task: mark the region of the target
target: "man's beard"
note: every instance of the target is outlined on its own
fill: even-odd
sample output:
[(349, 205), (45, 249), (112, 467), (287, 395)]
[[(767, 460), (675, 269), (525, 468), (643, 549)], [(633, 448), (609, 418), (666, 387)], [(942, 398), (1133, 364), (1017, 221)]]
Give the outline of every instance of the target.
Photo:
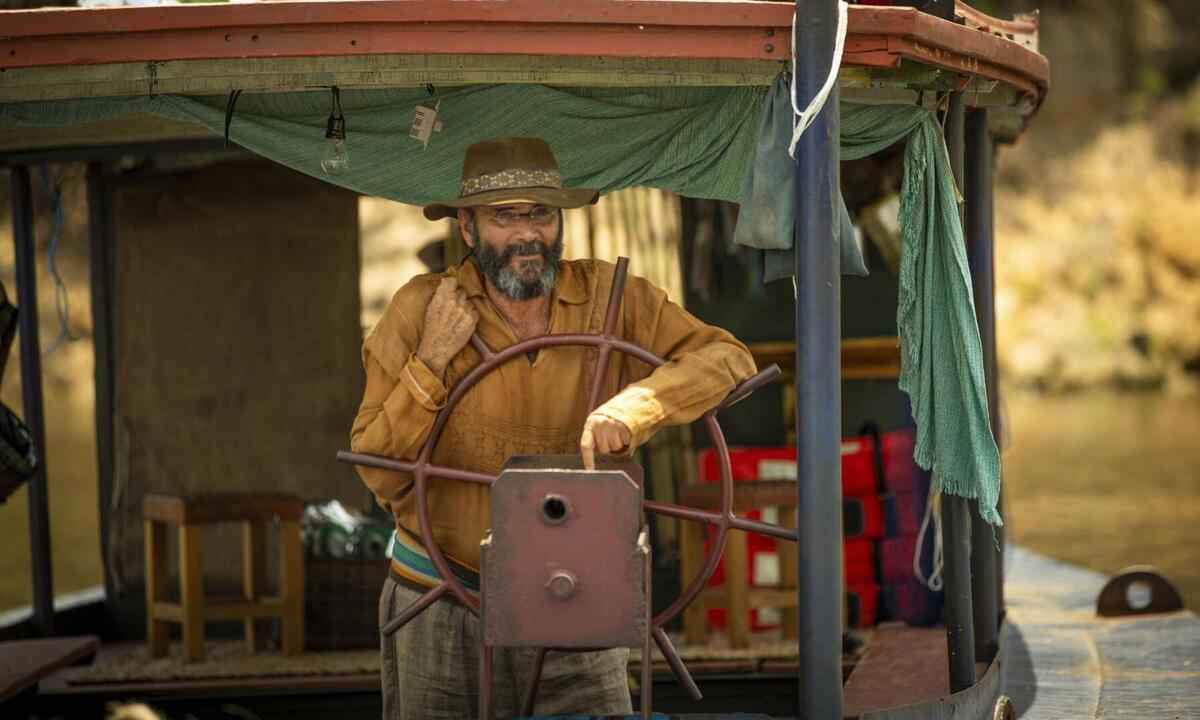
[[(556, 284), (558, 265), (562, 252), (562, 225), (560, 222), (558, 236), (551, 247), (540, 241), (533, 241), (510, 245), (501, 253), (479, 235), (474, 254), (480, 270), (503, 295), (514, 300), (527, 300), (550, 294)], [(518, 255), (535, 255), (541, 255), (541, 272), (536, 270), (536, 260), (527, 260), (519, 262), (515, 270), (512, 265), (513, 258)]]

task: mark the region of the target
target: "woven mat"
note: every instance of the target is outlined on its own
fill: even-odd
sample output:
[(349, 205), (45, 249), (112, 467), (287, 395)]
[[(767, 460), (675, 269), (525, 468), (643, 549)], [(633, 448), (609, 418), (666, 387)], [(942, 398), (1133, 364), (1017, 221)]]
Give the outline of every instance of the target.
[(195, 663), (183, 663), (179, 645), (173, 645), (169, 657), (151, 659), (145, 645), (104, 645), (92, 665), (66, 670), (63, 675), (69, 684), (144, 682), (230, 678), (370, 674), (378, 674), (380, 670), (379, 649), (369, 649), (333, 652), (307, 653), (295, 656), (287, 656), (271, 651), (250, 654), (244, 643), (236, 641), (206, 642), (206, 655), (203, 661)]
[[(283, 677), (329, 675), (378, 674), (380, 669), (379, 650), (370, 649), (330, 652), (311, 652), (296, 656), (285, 656), (273, 651), (250, 654), (240, 641), (211, 641), (206, 643), (206, 659), (196, 663), (183, 663), (180, 646), (172, 644), (170, 656), (162, 658), (150, 658), (145, 644), (103, 645), (93, 664), (64, 671), (64, 676), (69, 684), (92, 684), (259, 677)], [(689, 663), (788, 660), (798, 657), (795, 641), (761, 642), (746, 650), (723, 647), (682, 645), (673, 637), (682, 659)], [(641, 649), (632, 649), (630, 663), (640, 663)], [(666, 664), (656, 647), (654, 654), (655, 665)]]
[[(680, 656), (685, 662), (708, 661), (724, 661), (785, 660), (798, 658), (798, 649), (795, 641), (787, 641), (756, 643), (749, 648), (737, 649), (726, 647), (700, 646), (688, 646), (679, 644), (678, 639), (673, 637), (672, 639)], [(630, 662), (641, 662), (641, 649), (631, 649)], [(666, 662), (656, 646), (652, 655), (655, 663)]]

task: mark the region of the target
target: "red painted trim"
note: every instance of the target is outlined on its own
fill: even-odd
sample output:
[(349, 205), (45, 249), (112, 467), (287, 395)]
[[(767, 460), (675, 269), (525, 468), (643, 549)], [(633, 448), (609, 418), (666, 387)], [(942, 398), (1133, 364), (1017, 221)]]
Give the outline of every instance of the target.
[(440, 23), (598, 24), (657, 25), (679, 27), (738, 27), (757, 26), (778, 27), (790, 24), (792, 5), (748, 0), (713, 0), (700, 3), (693, 0), (572, 0), (554, 3), (541, 0), (304, 0), (283, 2), (103, 8), (57, 8), (1, 13), (4, 36), (15, 37), (214, 28), (313, 25), (339, 25), (345, 23)]
[[(399, 54), (517, 54), (665, 58), (788, 59), (792, 4), (743, 0), (576, 0), (551, 3), (540, 0), (318, 0), (303, 2), (0, 11), (0, 68), (203, 59)], [(1016, 43), (905, 8), (863, 7), (851, 7), (845, 63), (871, 67), (896, 67), (904, 57), (1007, 82), (1038, 96), (1049, 86), (1048, 60)]]
[[(912, 43), (939, 49), (957, 55), (982, 61), (991, 66), (1003, 67), (1011, 72), (1024, 76), (1039, 88), (1049, 88), (1049, 62), (1045, 57), (1018, 44), (982, 31), (965, 27), (925, 13), (897, 8), (874, 8), (862, 7), (855, 15), (855, 21), (851, 26), (856, 33), (870, 33), (886, 35), (892, 40), (903, 39)], [(901, 49), (906, 45), (902, 43), (892, 46)]]
[(48, 42), (43, 39), (0, 40), (0, 51), (10, 52), (9, 63), (0, 62), (0, 66), (81, 65), (104, 63), (206, 59), (335, 56), (383, 54), (506, 54), (672, 58), (787, 59), (788, 49), (773, 40), (735, 28), (692, 28), (684, 30), (649, 25), (640, 29), (617, 25), (510, 24), (501, 28), (493, 24), (473, 23), (398, 25), (358, 24), (221, 28), (123, 33), (117, 36), (63, 36)]

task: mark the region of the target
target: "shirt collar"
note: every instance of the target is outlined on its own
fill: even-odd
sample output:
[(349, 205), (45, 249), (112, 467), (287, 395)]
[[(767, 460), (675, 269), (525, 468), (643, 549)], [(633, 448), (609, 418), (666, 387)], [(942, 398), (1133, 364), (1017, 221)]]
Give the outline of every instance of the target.
[[(580, 273), (572, 262), (560, 261), (554, 296), (560, 301), (569, 304), (585, 304), (589, 297), (586, 277)], [(460, 287), (468, 297), (483, 296), (485, 291), (484, 280), (474, 260), (469, 257), (455, 268), (454, 274), (457, 278)]]

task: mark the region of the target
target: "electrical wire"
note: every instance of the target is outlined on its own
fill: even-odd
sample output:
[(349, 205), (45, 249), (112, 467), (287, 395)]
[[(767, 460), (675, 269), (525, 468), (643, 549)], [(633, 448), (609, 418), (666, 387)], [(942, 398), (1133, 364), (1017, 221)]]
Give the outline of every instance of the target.
[(55, 352), (63, 343), (79, 339), (71, 331), (69, 323), (70, 312), (69, 295), (58, 266), (57, 258), (60, 245), (63, 225), (62, 188), (61, 178), (54, 178), (49, 168), (43, 164), (41, 172), (45, 189), (52, 201), (52, 222), (51, 233), (47, 249), (47, 265), (54, 284), (55, 308), (60, 329), (58, 334), (42, 354), (48, 356)]

